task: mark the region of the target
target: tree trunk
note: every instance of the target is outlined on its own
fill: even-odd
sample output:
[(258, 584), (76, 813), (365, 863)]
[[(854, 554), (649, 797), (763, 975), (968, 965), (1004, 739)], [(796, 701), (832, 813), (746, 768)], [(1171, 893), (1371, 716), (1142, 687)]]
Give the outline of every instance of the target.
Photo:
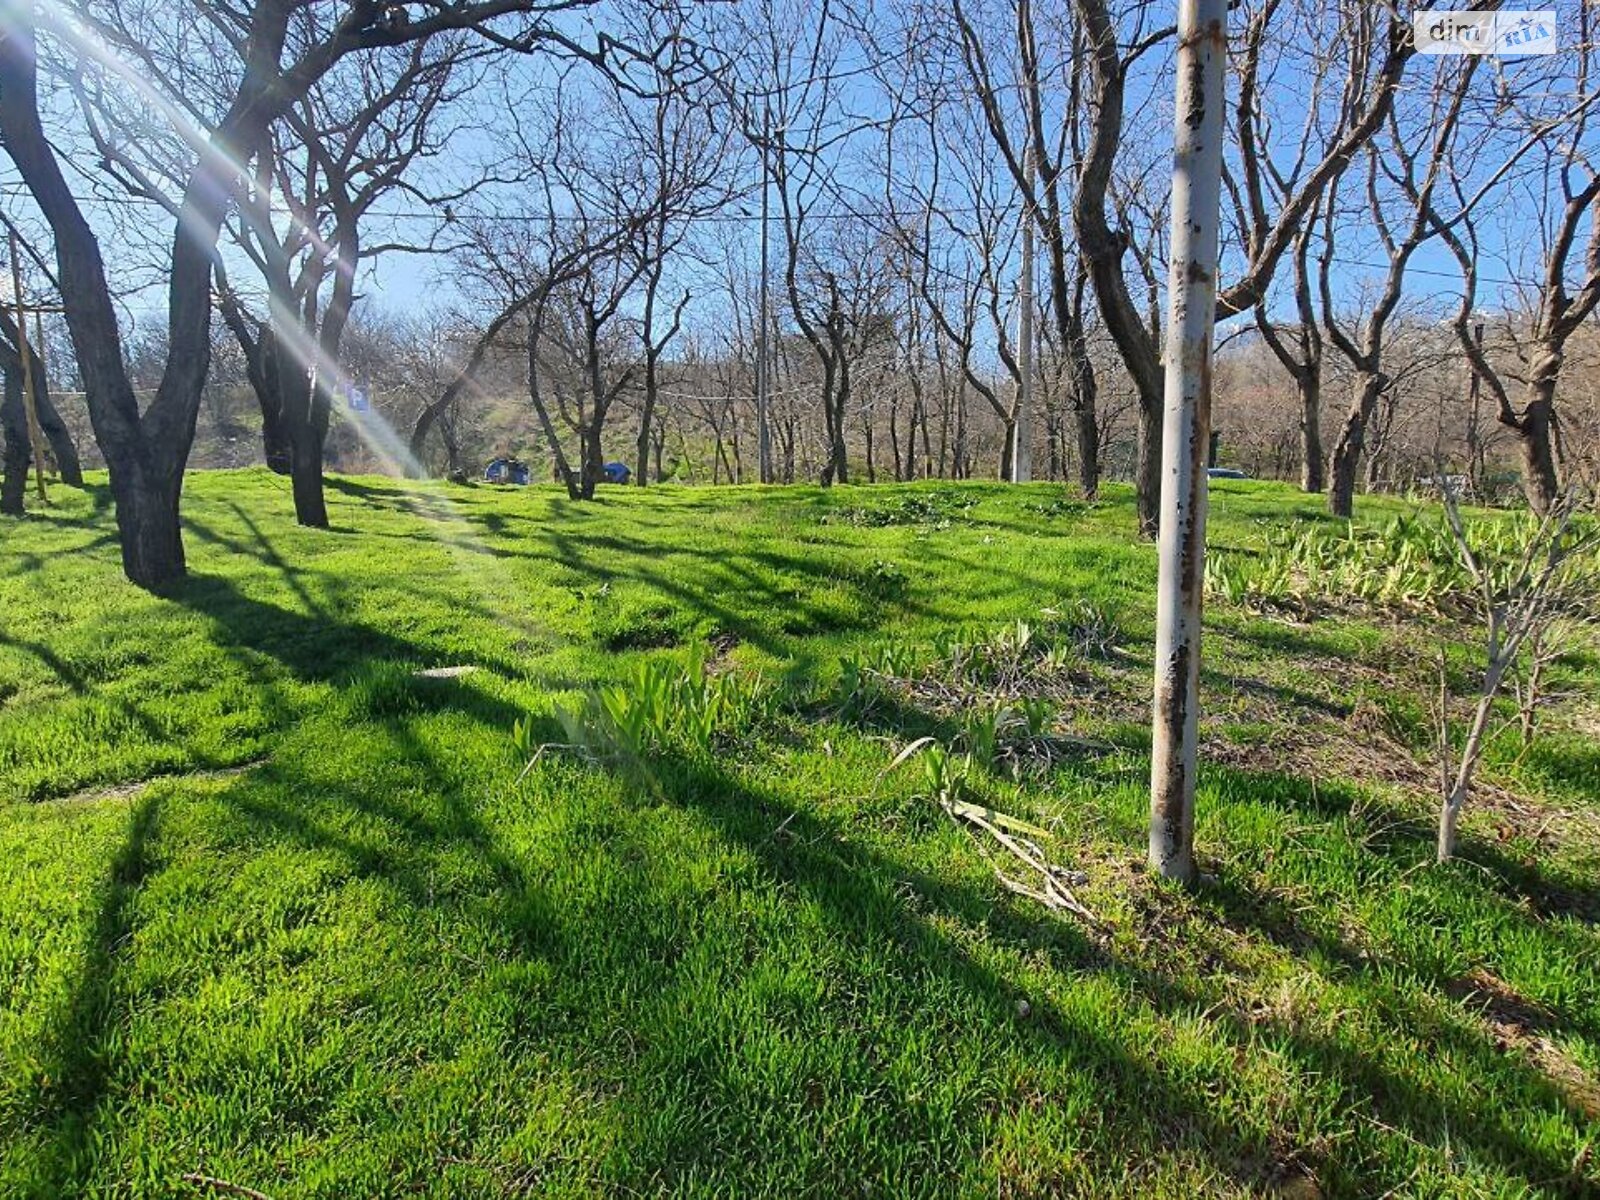
[(311, 418), (296, 426), (291, 447), (291, 485), (297, 523), (303, 527), (327, 529), (329, 524), (323, 488), (323, 472), (326, 423), (319, 430)]
[(259, 365), (248, 371), (256, 391), (262, 418), (262, 443), (266, 464), (276, 475), (292, 474), (294, 453), (290, 432), (284, 411), (285, 404), (283, 367), (275, 334), (269, 325), (263, 329), (258, 344)]
[(281, 412), (274, 397), (263, 398), (260, 405), (262, 417), (262, 440), (265, 463), (277, 475), (288, 475), (292, 474), (294, 453), (291, 439)]
[(1322, 492), (1325, 485), (1324, 458), (1320, 426), (1320, 372), (1312, 369), (1297, 375), (1296, 381), (1301, 405), (1300, 429), (1302, 456), (1301, 485), (1304, 492), (1313, 494)]
[(893, 479), (897, 482), (902, 482), (909, 478), (900, 445), (898, 424), (899, 406), (898, 395), (891, 400), (888, 422), (888, 434), (892, 460)]
[[(1455, 775), (1442, 802), (1435, 858), (1442, 864), (1454, 856), (1460, 818), (1470, 791), (1473, 775), (1484, 744), (1493, 710), (1494, 700), (1499, 691), (1510, 657), (1500, 657), (1493, 651)], [(1444, 743), (1441, 733), (1441, 748)]]
[(644, 374), (644, 395), (636, 446), (637, 468), (633, 482), (643, 488), (648, 482), (651, 450), (651, 429), (657, 402), (658, 384), (656, 356), (647, 351)]
[(1163, 414), (1160, 408), (1153, 410), (1141, 399), (1137, 425), (1138, 443), (1135, 474), (1139, 531), (1144, 537), (1154, 538), (1159, 530), (1163, 423)]
[[(69, 486), (82, 487), (83, 483), (80, 460), (71, 436), (51, 399), (45, 365), (36, 345), (29, 342), (30, 371), (33, 387), (33, 405), (39, 429), (43, 435), (61, 481)], [(8, 374), (16, 374), (19, 388), (16, 401), (26, 432), (26, 411), (20, 391), (22, 372), (22, 364), (18, 348), (24, 339), (19, 337), (15, 324), (4, 310), (0, 308), (0, 368)]]
[(1097, 496), (1101, 469), (1101, 453), (1098, 414), (1098, 381), (1089, 351), (1084, 319), (1086, 290), (1090, 285), (1087, 263), (1079, 256), (1069, 316), (1065, 324), (1063, 338), (1070, 370), (1071, 402), (1076, 433), (1079, 484), (1085, 498), (1092, 500)]
[(598, 416), (581, 431), (581, 461), (578, 494), (572, 498), (587, 501), (593, 498), (597, 484), (604, 474), (604, 457), (601, 436), (600, 420)]
[(270, 377), (275, 385), (269, 402), (262, 404), (264, 419), (269, 410), (275, 409), (276, 434), (285, 444), (287, 473), (290, 477), (297, 523), (307, 528), (327, 528), (328, 522), (322, 491), (323, 456), (329, 419), (328, 399), (322, 386), (313, 381), (304, 365), (280, 363)]
[[(47, 442), (61, 480), (65, 485), (82, 488), (83, 480), (80, 460), (71, 436), (49, 396), (48, 389), (41, 374), (35, 374), (35, 407), (39, 426)], [(42, 372), (42, 364), (35, 359), (35, 372)]]
[(1381, 374), (1364, 370), (1356, 378), (1354, 400), (1347, 414), (1330, 460), (1328, 486), (1328, 504), (1331, 515), (1348, 519), (1352, 516), (1354, 490), (1365, 438), (1366, 427), (1381, 394), (1383, 383)]
[(1547, 514), (1556, 503), (1559, 492), (1559, 482), (1554, 443), (1555, 412), (1554, 405), (1554, 379), (1535, 378), (1529, 385), (1529, 402), (1513, 427), (1517, 439), (1522, 465), (1522, 480), (1524, 493), (1531, 509), (1541, 517)]
[(832, 481), (841, 484), (847, 484), (849, 471), (845, 416), (851, 393), (846, 367), (841, 365), (838, 373), (839, 381), (832, 425), (829, 472)]
[(446, 452), (446, 475), (450, 480), (464, 481), (466, 476), (465, 468), (461, 460), (461, 446), (456, 423), (458, 416), (448, 407), (438, 418), (438, 424), (442, 441)]
[(25, 511), (25, 498), (30, 457), (28, 450), (28, 433), (19, 373), (8, 367), (4, 373), (4, 392), (0, 404), (0, 427), (4, 431), (5, 442), (3, 483), (0, 483), (0, 514), (21, 517)]
[(1458, 785), (1452, 787), (1449, 793), (1442, 801), (1436, 845), (1436, 861), (1442, 863), (1449, 861), (1454, 856), (1457, 840), (1459, 822), (1466, 798), (1466, 789)]
[(1004, 483), (1012, 479), (1016, 432), (1016, 423), (1014, 419), (1003, 419), (1002, 424), (1002, 444), (997, 478)]
[(842, 456), (843, 432), (840, 427), (842, 419), (842, 405), (835, 405), (837, 374), (835, 359), (821, 350), (819, 343), (813, 342), (823, 360), (822, 397), (826, 439), (828, 447), (828, 459), (820, 474), (819, 483), (825, 488), (836, 482), (847, 482), (839, 468)]
[(178, 513), (181, 491), (181, 469), (164, 469), (152, 464), (122, 460), (112, 472), (112, 485), (125, 574), (133, 583), (153, 591), (181, 580), (187, 569)]
[(1074, 384), (1074, 408), (1079, 485), (1086, 499), (1092, 500), (1097, 496), (1100, 472), (1099, 452), (1100, 438), (1097, 415), (1097, 385), (1091, 369), (1087, 376), (1087, 386), (1081, 377)]

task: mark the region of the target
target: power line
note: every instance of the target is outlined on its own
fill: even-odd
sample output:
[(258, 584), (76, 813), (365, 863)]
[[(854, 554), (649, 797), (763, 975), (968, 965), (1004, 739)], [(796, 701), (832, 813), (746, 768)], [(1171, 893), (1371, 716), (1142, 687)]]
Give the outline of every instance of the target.
[[(476, 222), (532, 225), (565, 224), (600, 225), (595, 219), (576, 214), (496, 214), (444, 212), (429, 208), (370, 210), (368, 216), (393, 221), (434, 221), (461, 226)], [(891, 226), (896, 219), (906, 220), (915, 214), (884, 209), (854, 209), (842, 211), (808, 212), (800, 221), (837, 221), (880, 222)], [(693, 223), (733, 225), (755, 225), (761, 221), (759, 214), (742, 212), (728, 213), (699, 213), (688, 219)], [(991, 214), (1002, 209), (1001, 205), (941, 205), (935, 210), (940, 214), (970, 216)], [(1430, 278), (1460, 280), (1460, 273), (1408, 266), (1406, 274)], [(156, 206), (164, 211), (166, 207), (152, 197), (129, 195), (112, 199), (100, 199), (99, 203), (114, 204), (129, 202)], [(1347, 259), (1335, 261), (1337, 266), (1386, 271), (1390, 264)], [(1514, 287), (1519, 286), (1525, 281), (1478, 274), (1478, 283)], [(0, 197), (27, 197), (31, 194), (19, 185), (0, 185)]]

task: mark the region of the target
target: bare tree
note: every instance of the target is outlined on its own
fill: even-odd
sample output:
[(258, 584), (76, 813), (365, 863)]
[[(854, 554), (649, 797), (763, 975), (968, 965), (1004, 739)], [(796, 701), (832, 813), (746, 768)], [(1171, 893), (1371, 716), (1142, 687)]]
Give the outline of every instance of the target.
[(1595, 561), (1595, 548), (1600, 542), (1593, 528), (1575, 524), (1578, 494), (1562, 494), (1522, 537), (1518, 552), (1498, 558), (1472, 543), (1450, 486), (1441, 482), (1440, 490), (1451, 535), (1461, 563), (1470, 579), (1477, 617), (1486, 635), (1484, 669), (1460, 754), (1452, 764), (1448, 694), (1442, 669), (1437, 718), (1442, 797), (1436, 852), (1441, 863), (1455, 854), (1459, 824), (1478, 764), (1490, 735), (1495, 702), (1526, 648), (1546, 639), (1552, 626), (1572, 612), (1591, 615), (1600, 596), (1600, 568)]
[(1391, 117), (1385, 149), (1368, 146), (1365, 176), (1365, 209), (1387, 254), (1387, 266), (1374, 303), (1362, 306), (1365, 314), (1357, 330), (1350, 330), (1336, 315), (1333, 287), (1333, 256), (1337, 187), (1331, 191), (1324, 215), (1319, 283), (1324, 328), (1331, 342), (1347, 358), (1353, 370), (1352, 398), (1330, 457), (1328, 472), (1328, 503), (1331, 514), (1350, 517), (1357, 475), (1368, 429), (1381, 397), (1393, 382), (1384, 372), (1383, 353), (1387, 325), (1402, 300), (1406, 270), (1417, 249), (1433, 235), (1432, 197), (1447, 170), (1465, 96), (1477, 61), (1469, 57), (1458, 71), (1439, 70), (1417, 128), (1434, 131), (1421, 146)]
[[(363, 236), (373, 208), (389, 196), (425, 196), (414, 177), (416, 166), (435, 155), (451, 131), (434, 129), (441, 109), (472, 80), (461, 77), (469, 46), (461, 35), (449, 35), (362, 57), (328, 74), (288, 111), (263, 146), (231, 232), (267, 283), (267, 314), (253, 315), (218, 266), (219, 306), (245, 355), (261, 407), (268, 464), (290, 474), (296, 515), (300, 525), (327, 527), (322, 485), (324, 450), (334, 405), (347, 380), (339, 349), (356, 297), (356, 276), (360, 263), (383, 254), (427, 248), (402, 241), (371, 242)], [(443, 202), (459, 202), (462, 194), (453, 191)]]
[[(1022, 211), (1014, 188), (999, 175), (981, 143), (981, 118), (964, 110), (929, 103), (915, 122), (921, 127), (925, 162), (897, 187), (893, 186), (894, 151), (908, 152), (895, 141), (896, 124), (888, 128), (885, 141), (891, 156), (885, 174), (888, 214), (903, 271), (939, 337), (947, 343), (967, 385), (988, 405), (1000, 422), (1002, 435), (999, 476), (1009, 480), (1022, 377), (1017, 348), (1009, 332), (1014, 308), (1009, 274)], [(1011, 387), (1003, 389), (985, 363), (988, 344)]]
[[(1479, 289), (1478, 237), (1472, 203), (1463, 197), (1458, 217), (1443, 220), (1433, 212), (1434, 225), (1458, 261), (1465, 286), (1452, 325), (1477, 382), (1488, 389), (1499, 423), (1514, 435), (1520, 452), (1524, 493), (1531, 508), (1540, 515), (1551, 511), (1562, 488), (1560, 427), (1556, 396), (1570, 341), (1600, 306), (1600, 164), (1587, 137), (1600, 91), (1594, 73), (1596, 15), (1591, 5), (1579, 5), (1572, 94), (1558, 93), (1564, 110), (1548, 117), (1502, 83), (1494, 119), (1503, 121), (1514, 112), (1528, 132), (1522, 150), (1534, 147), (1541, 154), (1539, 203), (1540, 265), (1534, 276), (1531, 329), (1525, 345), (1519, 348), (1522, 400), (1520, 410), (1509, 394), (1517, 381), (1496, 366), (1482, 345), (1475, 313)], [(1590, 230), (1578, 261), (1580, 234), (1585, 222)]]
[(661, 364), (669, 346), (679, 333), (693, 294), (685, 288), (672, 297), (663, 294), (669, 266), (690, 236), (695, 218), (718, 210), (736, 189), (722, 180), (731, 144), (731, 130), (715, 130), (706, 118), (705, 105), (687, 81), (684, 63), (679, 61), (681, 21), (669, 21), (665, 30), (653, 28), (663, 17), (648, 16), (650, 41), (661, 41), (668, 51), (652, 63), (652, 77), (643, 87), (644, 97), (635, 103), (625, 94), (616, 95), (613, 110), (624, 133), (621, 162), (637, 161), (637, 175), (627, 185), (639, 198), (638, 233), (630, 250), (641, 267), (641, 384), (634, 482), (641, 487), (649, 482), (653, 430), (657, 427)]
[[(167, 268), (168, 358), (156, 395), (141, 412), (122, 359), (122, 339), (99, 240), (67, 181), (40, 114), (36, 45), (39, 30), (85, 62), (106, 62), (126, 13), (117, 6), (84, 0), (67, 20), (55, 5), (40, 8), (23, 0), (9, 12), (7, 35), (0, 43), (0, 139), (52, 233), (64, 306), (97, 440), (109, 469), (126, 573), (133, 582), (156, 589), (184, 575), (185, 559), (179, 521), (180, 492), (210, 358), (211, 281), (217, 244), (228, 207), (241, 192), (246, 164), (259, 153), (273, 125), (340, 61), (349, 55), (413, 42), (451, 29), (477, 27), (517, 50), (553, 44), (606, 64), (613, 46), (609, 39), (585, 51), (548, 21), (554, 13), (582, 6), (580, 0), (451, 2), (434, 0), (402, 7), (355, 0), (331, 15), (295, 0), (272, 0), (248, 6), (218, 3), (203, 15), (221, 33), (214, 44), (229, 48), (236, 79), (227, 108), (210, 129), (185, 129), (194, 163), (186, 179)], [(504, 30), (490, 28), (493, 21), (515, 15), (521, 18)], [(127, 78), (138, 79), (137, 65), (121, 67)]]
[(765, 5), (757, 15), (732, 19), (722, 32), (751, 48), (745, 76), (725, 85), (731, 92), (729, 108), (747, 140), (761, 151), (768, 168), (782, 240), (783, 291), (791, 320), (814, 357), (826, 455), (818, 476), (824, 485), (849, 482), (847, 419), (852, 398), (852, 370), (884, 282), (863, 277), (851, 255), (867, 237), (850, 229), (838, 182), (841, 150), (864, 124), (844, 101), (844, 73), (838, 67), (853, 34), (844, 13), (834, 6), (790, 3)]
[[(1050, 298), (1059, 343), (1072, 365), (1072, 402), (1075, 415), (1080, 485), (1087, 496), (1097, 493), (1100, 471), (1096, 381), (1085, 338), (1083, 279), (1092, 271), (1093, 244), (1079, 228), (1075, 240), (1067, 235), (1068, 213), (1075, 217), (1084, 185), (1081, 165), (1074, 181), (1072, 165), (1086, 162), (1079, 121), (1087, 73), (1087, 48), (1081, 28), (1066, 32), (1073, 50), (1065, 68), (1065, 109), (1054, 130), (1048, 129), (1045, 69), (1041, 64), (1038, 33), (1031, 0), (1016, 0), (1012, 45), (1019, 102), (1008, 106), (976, 21), (959, 2), (952, 7), (962, 61), (980, 102), (986, 126), (1021, 196), (1024, 211), (1043, 237), (1049, 266)], [(1013, 134), (1011, 126), (1018, 119), (1022, 130)], [(1069, 252), (1069, 242), (1076, 241), (1076, 252)]]
[[(1408, 20), (1396, 8), (1380, 19), (1377, 9), (1354, 3), (1343, 4), (1337, 28), (1347, 51), (1348, 73), (1336, 120), (1318, 146), (1320, 154), (1295, 170), (1293, 182), (1279, 189), (1277, 212), (1270, 212), (1257, 132), (1260, 58), (1281, 0), (1266, 0), (1252, 15), (1235, 70), (1240, 82), (1238, 150), (1245, 156), (1240, 170), (1246, 226), (1241, 264), (1234, 282), (1218, 288), (1217, 317), (1233, 316), (1261, 302), (1284, 254), (1290, 249), (1320, 196), (1386, 122), (1407, 63), (1415, 53)], [(1125, 231), (1113, 228), (1106, 211), (1122, 137), (1128, 80), (1133, 63), (1170, 36), (1170, 29), (1147, 29), (1143, 5), (1134, 5), (1134, 27), (1125, 35), (1104, 0), (1075, 0), (1087, 43), (1091, 67), (1090, 124), (1074, 207), (1076, 227), (1086, 250), (1103, 320), (1133, 379), (1139, 403), (1140, 425), (1138, 479), (1142, 527), (1153, 532), (1157, 505), (1162, 374), (1154, 340), (1129, 292), (1120, 262), (1130, 243)]]
[(1297, 320), (1287, 325), (1271, 318), (1265, 303), (1254, 308), (1255, 323), (1264, 340), (1294, 382), (1299, 403), (1301, 486), (1308, 493), (1320, 493), (1324, 486), (1324, 457), (1321, 435), (1323, 364), (1323, 343), (1313, 299), (1307, 259), (1312, 238), (1319, 224), (1316, 213), (1310, 214), (1293, 250), (1292, 292)]

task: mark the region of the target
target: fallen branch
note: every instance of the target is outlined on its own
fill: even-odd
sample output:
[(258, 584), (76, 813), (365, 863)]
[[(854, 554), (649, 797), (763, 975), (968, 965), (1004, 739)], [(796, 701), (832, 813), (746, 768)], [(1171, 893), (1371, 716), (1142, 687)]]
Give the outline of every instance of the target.
[(272, 1200), (265, 1193), (244, 1185), (194, 1172), (181, 1175), (181, 1180), (200, 1190), (225, 1195), (242, 1197), (246, 1200)]
[[(1002, 885), (1012, 892), (1028, 897), (1055, 911), (1069, 912), (1092, 926), (1098, 926), (1098, 920), (1075, 896), (1068, 885), (1082, 880), (1082, 875), (1050, 862), (1039, 846), (1029, 838), (1008, 833), (1001, 826), (1034, 830), (1047, 836), (1046, 832), (1019, 820), (970, 803), (946, 800), (941, 805), (966, 830)], [(1008, 874), (997, 860), (993, 850), (973, 830), (973, 826), (986, 832), (1015, 859), (1037, 875), (1040, 884), (1033, 886)]]
[(513, 787), (520, 785), (539, 762), (547, 751), (555, 751), (562, 750), (574, 752), (593, 761), (594, 755), (587, 747), (579, 744), (553, 743), (545, 743), (538, 747), (528, 761), (514, 782)]

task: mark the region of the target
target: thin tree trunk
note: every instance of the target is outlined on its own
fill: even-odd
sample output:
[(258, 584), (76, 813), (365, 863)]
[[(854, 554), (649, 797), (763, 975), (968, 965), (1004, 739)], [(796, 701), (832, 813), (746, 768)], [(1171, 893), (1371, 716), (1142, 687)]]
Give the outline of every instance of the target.
[(1152, 411), (1141, 399), (1138, 413), (1137, 428), (1138, 441), (1135, 466), (1135, 476), (1137, 507), (1140, 531), (1146, 536), (1152, 536), (1159, 525), (1162, 466), (1163, 414), (1160, 410)]
[(461, 460), (461, 448), (457, 425), (459, 414), (449, 408), (440, 415), (438, 422), (441, 437), (446, 453), (446, 474), (448, 479), (465, 481), (465, 470)]
[(1328, 477), (1328, 507), (1332, 515), (1348, 519), (1353, 514), (1353, 500), (1356, 480), (1363, 449), (1367, 424), (1376, 406), (1382, 390), (1383, 380), (1379, 373), (1364, 371), (1358, 375), (1354, 388), (1355, 395), (1330, 459)]
[(277, 475), (291, 475), (294, 455), (288, 420), (284, 410), (284, 364), (280, 356), (277, 336), (269, 326), (263, 329), (259, 344), (259, 367), (247, 371), (256, 390), (262, 417), (262, 440), (265, 463)]
[(1302, 463), (1301, 482), (1303, 491), (1314, 494), (1322, 492), (1325, 486), (1324, 461), (1320, 426), (1321, 420), (1321, 386), (1320, 371), (1314, 368), (1296, 374), (1296, 382), (1301, 408), (1300, 433)]
[(899, 402), (897, 394), (890, 404), (888, 424), (888, 433), (893, 466), (893, 480), (900, 482), (908, 478), (900, 445), (898, 424)]
[(0, 488), (0, 514), (19, 517), (25, 514), (25, 498), (30, 461), (28, 435), (20, 375), (8, 363), (4, 371), (4, 393), (0, 403), (0, 424), (5, 436), (4, 476)]
[(636, 450), (637, 468), (634, 481), (640, 487), (647, 486), (650, 461), (652, 423), (656, 409), (658, 385), (656, 356), (647, 351), (644, 374), (644, 392)]
[(1097, 380), (1085, 347), (1080, 358), (1078, 350), (1073, 352), (1073, 403), (1079, 485), (1086, 499), (1093, 499), (1097, 496), (1101, 470), (1100, 455), (1100, 434), (1097, 410)]
[(1505, 665), (1492, 663), (1473, 717), (1465, 746), (1449, 791), (1442, 801), (1436, 848), (1436, 860), (1442, 863), (1452, 858), (1457, 844), (1459, 823), (1470, 789), (1471, 780), (1477, 761), (1481, 754), (1494, 702)]
[(582, 458), (579, 494), (572, 498), (586, 501), (593, 499), (598, 481), (604, 475), (604, 460), (600, 420), (597, 415), (581, 430)]
[[(27, 458), (26, 448), (33, 440), (27, 421), (27, 408), (20, 390), (24, 375), (31, 377), (34, 417), (62, 482), (75, 487), (82, 487), (81, 467), (76, 449), (51, 400), (44, 362), (37, 349), (42, 337), (36, 341), (19, 335), (16, 325), (5, 307), (0, 305), (0, 369), (17, 377), (19, 390), (16, 399), (22, 422), (20, 440), (8, 433), (8, 450), (16, 440), (16, 452)], [(24, 373), (19, 348), (26, 342), (30, 369)]]

